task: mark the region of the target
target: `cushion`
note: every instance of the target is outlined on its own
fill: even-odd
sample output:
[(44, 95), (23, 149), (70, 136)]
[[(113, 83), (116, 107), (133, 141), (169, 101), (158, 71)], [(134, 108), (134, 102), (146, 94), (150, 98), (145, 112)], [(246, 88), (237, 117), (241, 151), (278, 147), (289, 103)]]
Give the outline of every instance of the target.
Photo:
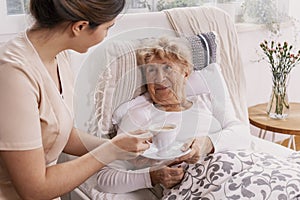
[(210, 93), (210, 90), (204, 76), (204, 74), (202, 71), (196, 70), (198, 71), (193, 71), (190, 75), (187, 81), (186, 86), (186, 94), (187, 96), (191, 96), (203, 93)]
[(190, 43), (192, 50), (193, 62), (194, 66), (194, 70), (200, 70), (212, 63), (216, 63), (216, 53), (217, 49), (216, 38), (216, 34), (213, 32), (209, 32), (207, 33), (203, 33), (196, 35), (186, 37), (186, 38)]

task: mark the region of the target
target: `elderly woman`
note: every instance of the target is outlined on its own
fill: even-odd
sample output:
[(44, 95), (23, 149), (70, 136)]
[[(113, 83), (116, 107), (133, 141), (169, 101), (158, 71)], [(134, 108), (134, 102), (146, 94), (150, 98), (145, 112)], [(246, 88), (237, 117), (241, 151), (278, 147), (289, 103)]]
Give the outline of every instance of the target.
[[(126, 111), (125, 114), (117, 110), (113, 116), (113, 120), (118, 127), (118, 135), (125, 131), (139, 129), (147, 129), (150, 125), (159, 123), (163, 125), (167, 123), (174, 123), (179, 126), (179, 132), (176, 137), (176, 143), (183, 145), (180, 152), (176, 155), (170, 161), (157, 164), (155, 158), (159, 160), (164, 159), (158, 156), (154, 158), (145, 153), (134, 160), (115, 162), (108, 167), (102, 169), (98, 174), (98, 185), (101, 191), (113, 193), (123, 193), (130, 192), (145, 188), (150, 188), (158, 184), (162, 185), (165, 188), (171, 188), (182, 181), (184, 174), (184, 165), (178, 165), (178, 163), (193, 164), (199, 161), (200, 157), (212, 152), (216, 149), (227, 148), (224, 144), (217, 148), (219, 136), (221, 133), (226, 135), (241, 131), (245, 128), (235, 117), (232, 108), (228, 108), (227, 116), (218, 118), (209, 95), (205, 94), (200, 94), (186, 97), (186, 86), (187, 80), (192, 71), (192, 60), (191, 51), (183, 39), (175, 38), (160, 38), (143, 41), (142, 48), (137, 50), (137, 63), (142, 69), (147, 88), (147, 93), (118, 108)], [(247, 146), (247, 142), (241, 146)], [(185, 151), (191, 147), (191, 151)]]

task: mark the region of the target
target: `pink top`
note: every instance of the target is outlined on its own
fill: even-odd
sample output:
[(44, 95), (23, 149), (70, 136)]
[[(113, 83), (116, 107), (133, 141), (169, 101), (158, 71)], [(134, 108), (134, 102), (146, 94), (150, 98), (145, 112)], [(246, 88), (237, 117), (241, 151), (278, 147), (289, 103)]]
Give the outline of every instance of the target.
[[(73, 83), (72, 72), (69, 65), (69, 59), (67, 53), (63, 52), (56, 56), (59, 68), (59, 72), (62, 88), (62, 94), (60, 94), (55, 84), (41, 60), (38, 54), (27, 37), (26, 32), (22, 32), (0, 49), (0, 92), (1, 96), (0, 101), (0, 150), (28, 150), (43, 147), (45, 155), (45, 162), (47, 166), (55, 164), (59, 156), (66, 144), (73, 125), (72, 100), (73, 102)], [(20, 199), (12, 185), (6, 169), (0, 156), (0, 199)]]

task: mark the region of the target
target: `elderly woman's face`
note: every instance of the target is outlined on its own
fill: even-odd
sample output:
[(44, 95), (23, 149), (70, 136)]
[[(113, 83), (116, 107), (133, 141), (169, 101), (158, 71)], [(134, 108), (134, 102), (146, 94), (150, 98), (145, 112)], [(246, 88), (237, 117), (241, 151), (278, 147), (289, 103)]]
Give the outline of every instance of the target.
[(168, 105), (181, 103), (186, 98), (185, 93), (185, 84), (188, 74), (186, 71), (186, 67), (181, 65), (182, 64), (172, 62), (168, 59), (164, 58), (165, 59), (154, 59), (149, 63), (147, 65), (145, 71), (146, 78), (148, 91), (152, 99), (156, 104), (163, 105)]

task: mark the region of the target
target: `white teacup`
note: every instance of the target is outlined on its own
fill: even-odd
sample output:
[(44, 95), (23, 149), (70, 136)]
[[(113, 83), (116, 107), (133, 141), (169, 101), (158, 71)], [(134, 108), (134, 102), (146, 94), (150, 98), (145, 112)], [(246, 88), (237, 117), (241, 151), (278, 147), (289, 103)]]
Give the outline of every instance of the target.
[(168, 153), (169, 148), (170, 150), (170, 145), (175, 141), (177, 134), (177, 128), (176, 124), (163, 124), (165, 125), (158, 124), (154, 124), (149, 127), (149, 131), (153, 134), (152, 141), (152, 142), (158, 150), (157, 153), (158, 156), (166, 156)]

